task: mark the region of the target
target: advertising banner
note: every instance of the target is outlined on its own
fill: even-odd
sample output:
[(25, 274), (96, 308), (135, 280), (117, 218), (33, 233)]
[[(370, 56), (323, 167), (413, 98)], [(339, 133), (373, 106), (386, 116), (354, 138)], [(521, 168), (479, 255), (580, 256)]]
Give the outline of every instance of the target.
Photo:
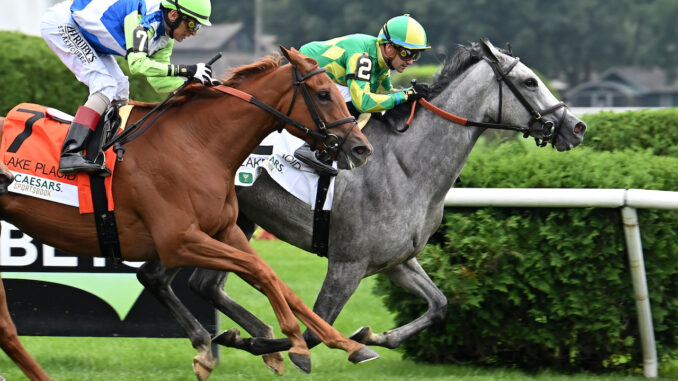
[[(20, 335), (39, 336), (58, 336), (187, 337), (169, 313), (136, 279), (136, 270), (143, 263), (129, 262), (115, 265), (102, 258), (78, 257), (43, 244), (26, 235), (12, 225), (3, 221), (0, 239), (0, 270), (7, 294), (9, 309)], [(193, 269), (181, 269), (172, 284), (174, 292), (210, 333), (215, 334), (219, 328), (216, 311), (211, 305), (192, 292), (188, 286), (188, 279)]]

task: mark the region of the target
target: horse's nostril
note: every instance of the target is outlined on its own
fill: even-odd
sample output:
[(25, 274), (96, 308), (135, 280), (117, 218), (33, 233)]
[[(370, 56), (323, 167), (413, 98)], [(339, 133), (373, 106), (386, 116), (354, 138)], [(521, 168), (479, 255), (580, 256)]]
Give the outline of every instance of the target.
[(367, 151), (367, 147), (363, 146), (358, 146), (353, 149), (355, 153), (359, 154), (357, 155), (362, 155)]
[(578, 134), (583, 133), (584, 133), (586, 129), (586, 125), (584, 122), (580, 122), (575, 125), (574, 132)]

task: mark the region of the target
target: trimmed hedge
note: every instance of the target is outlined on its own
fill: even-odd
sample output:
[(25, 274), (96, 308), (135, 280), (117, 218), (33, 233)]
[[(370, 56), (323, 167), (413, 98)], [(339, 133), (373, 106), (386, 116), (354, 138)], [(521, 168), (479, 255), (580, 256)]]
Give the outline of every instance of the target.
[(624, 150), (637, 150), (650, 149), (653, 154), (678, 157), (678, 108), (656, 110), (632, 111), (619, 113), (609, 112), (602, 112), (597, 114), (585, 115), (582, 119), (591, 127), (587, 132), (583, 147), (590, 147), (597, 150), (613, 151)]
[[(0, 115), (4, 115), (17, 104), (27, 102), (41, 104), (53, 107), (72, 114), (87, 100), (88, 90), (86, 86), (78, 81), (70, 71), (49, 48), (42, 38), (15, 32), (0, 32), (0, 98)], [(154, 102), (160, 99), (144, 78), (133, 76), (130, 80), (130, 93), (135, 100)], [(119, 59), (124, 72), (128, 74), (127, 63)]]
[[(642, 364), (641, 345), (638, 339), (637, 314), (620, 214), (618, 209), (472, 208), (446, 209), (444, 224), (418, 259), (450, 301), (445, 321), (427, 329), (403, 345), (407, 357), (426, 362), (466, 362), (485, 365), (516, 366), (526, 369), (549, 367), (564, 370), (601, 371), (619, 369), (638, 369)], [(654, 156), (650, 151), (599, 152), (581, 147), (566, 153), (531, 148), (526, 140), (506, 144), (475, 147), (462, 174), (462, 185), (467, 187), (556, 188), (640, 188), (666, 190), (678, 190), (678, 158)], [(655, 332), (660, 356), (677, 347), (678, 331), (678, 265), (678, 211), (638, 210)], [(388, 308), (395, 313), (399, 325), (413, 320), (426, 310), (426, 304), (392, 285), (386, 277), (381, 276), (376, 291), (384, 295)]]

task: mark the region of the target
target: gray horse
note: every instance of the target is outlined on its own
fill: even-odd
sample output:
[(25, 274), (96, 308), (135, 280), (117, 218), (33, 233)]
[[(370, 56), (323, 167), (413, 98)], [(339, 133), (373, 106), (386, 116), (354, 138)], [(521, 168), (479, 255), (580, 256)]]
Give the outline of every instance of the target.
[[(582, 143), (586, 125), (557, 100), (533, 72), (511, 55), (500, 51), (484, 39), (480, 44), (459, 47), (453, 57), (447, 61), (432, 89), (431, 103), (441, 109), (466, 117), (470, 122), (465, 126), (454, 124), (427, 110), (417, 110), (409, 129), (401, 133), (395, 132), (390, 119), (400, 129), (408, 117), (395, 111), (387, 118), (372, 118), (364, 132), (375, 148), (369, 164), (351, 171), (341, 171), (336, 178), (329, 241), (327, 274), (314, 306), (314, 312), (332, 324), (363, 278), (378, 273), (384, 273), (396, 284), (428, 302), (428, 310), (416, 320), (383, 333), (373, 333), (369, 327), (363, 327), (351, 337), (365, 344), (393, 348), (445, 316), (448, 301), (415, 259), (442, 221), (445, 195), (459, 175), (477, 139), (488, 128), (517, 129), (543, 143), (551, 143), (559, 152), (568, 150)], [(263, 174), (253, 186), (239, 189), (240, 226), (251, 235), (256, 223), (279, 238), (307, 251), (312, 251), (313, 212), (309, 206), (288, 193), (269, 177)], [(290, 348), (288, 339), (271, 339), (273, 330), (227, 296), (223, 289), (227, 273), (198, 269), (191, 277), (191, 287), (251, 334), (252, 338), (241, 338), (237, 329), (228, 330), (214, 338), (217, 343), (246, 350), (254, 354), (267, 354)], [(209, 335), (175, 297), (168, 285), (177, 270), (169, 270), (156, 262), (144, 264), (138, 277), (172, 312), (188, 333), (195, 347), (210, 341)], [(275, 353), (263, 359), (275, 371), (282, 372), (281, 356)], [(310, 347), (320, 342), (307, 330), (305, 337)]]

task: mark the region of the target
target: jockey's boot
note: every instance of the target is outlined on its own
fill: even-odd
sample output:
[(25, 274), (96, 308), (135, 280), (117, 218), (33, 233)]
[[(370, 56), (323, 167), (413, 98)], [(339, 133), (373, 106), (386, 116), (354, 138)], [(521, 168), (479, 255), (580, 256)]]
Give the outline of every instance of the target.
[(84, 151), (91, 135), (94, 131), (100, 119), (100, 115), (95, 111), (85, 106), (80, 106), (72, 122), (65, 140), (62, 147), (59, 172), (65, 175), (70, 175), (79, 172), (94, 173), (98, 173), (104, 176), (109, 176), (111, 172), (106, 168), (105, 164), (100, 165), (90, 161), (84, 157)]
[(332, 160), (326, 155), (322, 155), (317, 151), (312, 151), (309, 144), (304, 144), (294, 152), (294, 157), (303, 163), (309, 166), (321, 174), (325, 173), (335, 177), (338, 173), (338, 170), (331, 166)]

